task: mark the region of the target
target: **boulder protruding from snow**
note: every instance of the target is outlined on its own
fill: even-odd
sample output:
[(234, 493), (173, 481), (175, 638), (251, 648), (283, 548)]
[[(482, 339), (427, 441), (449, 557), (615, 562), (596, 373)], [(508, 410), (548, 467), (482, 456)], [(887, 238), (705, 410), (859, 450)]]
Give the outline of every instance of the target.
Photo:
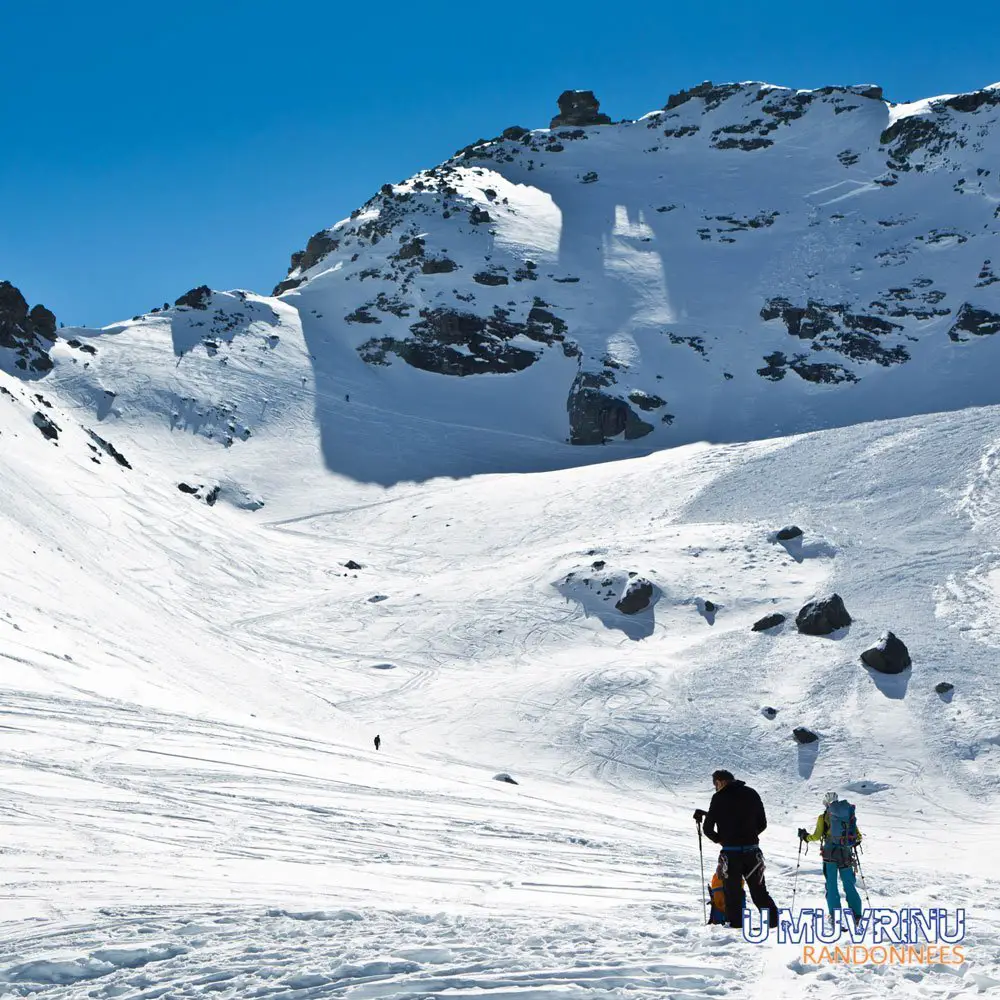
[(940, 682), (934, 688), (935, 692), (942, 695), (950, 692), (954, 690), (954, 685), (948, 682)]
[(494, 775), (493, 780), (514, 785), (520, 784), (509, 774), (505, 772), (502, 772)]
[(563, 126), (574, 126), (607, 125), (612, 123), (610, 117), (599, 112), (599, 102), (592, 91), (566, 90), (559, 96), (558, 101), (560, 113), (551, 120), (550, 127), (554, 129)]
[(352, 559), (347, 561), (344, 565), (345, 568), (353, 571), (360, 570), (364, 567), (359, 563)]
[[(185, 482), (181, 482), (177, 484), (178, 490), (183, 493), (194, 496), (198, 499), (203, 501), (209, 506), (214, 506), (218, 499), (221, 492), (221, 485), (217, 483), (207, 488), (205, 484), (192, 485)], [(205, 490), (204, 494), (201, 492)]]
[(792, 735), (799, 744), (804, 745), (818, 742), (819, 736), (808, 728), (802, 727), (798, 727), (793, 730)]
[(758, 620), (752, 627), (752, 631), (757, 632), (766, 631), (779, 625), (786, 621), (786, 616), (779, 613), (775, 613), (766, 616)]
[(652, 601), (654, 589), (653, 584), (648, 580), (642, 577), (637, 576), (629, 580), (620, 599), (615, 605), (616, 609), (624, 614), (630, 615), (635, 614), (647, 608)]
[(57, 441), (61, 428), (48, 417), (40, 411), (36, 411), (33, 417), (33, 423), (47, 440)]
[(803, 531), (797, 526), (791, 525), (781, 528), (775, 535), (776, 541), (789, 541), (803, 536)]
[(829, 597), (808, 603), (801, 609), (796, 618), (796, 626), (802, 634), (821, 636), (829, 635), (841, 628), (848, 626), (853, 622), (840, 595), (834, 594)]
[[(13, 368), (22, 372), (43, 373), (52, 369), (53, 365), (49, 352), (56, 338), (56, 318), (51, 311), (38, 304), (29, 310), (27, 302), (19, 290), (8, 281), (0, 281), (0, 348), (7, 348), (14, 354)], [(0, 352), (0, 368), (2, 368), (4, 359)]]
[(761, 709), (761, 713), (766, 719), (772, 720), (776, 717), (777, 713), (776, 709), (770, 706), (766, 706)]
[(889, 631), (879, 639), (876, 645), (864, 651), (860, 657), (865, 665), (881, 673), (890, 674), (899, 674), (912, 665), (912, 661), (906, 646), (895, 634)]

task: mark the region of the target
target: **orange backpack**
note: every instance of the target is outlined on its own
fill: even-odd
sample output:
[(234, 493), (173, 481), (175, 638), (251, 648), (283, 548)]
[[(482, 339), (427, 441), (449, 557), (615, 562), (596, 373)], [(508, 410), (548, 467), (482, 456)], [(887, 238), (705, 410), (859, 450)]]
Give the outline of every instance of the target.
[(726, 924), (726, 908), (723, 882), (718, 870), (713, 875), (708, 887), (710, 912), (708, 922), (712, 924)]

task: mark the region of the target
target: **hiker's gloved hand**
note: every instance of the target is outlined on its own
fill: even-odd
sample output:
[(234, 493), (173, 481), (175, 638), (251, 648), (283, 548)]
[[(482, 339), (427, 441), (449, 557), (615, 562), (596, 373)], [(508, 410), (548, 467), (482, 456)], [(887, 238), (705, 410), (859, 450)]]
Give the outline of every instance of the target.
[(705, 811), (699, 808), (694, 811), (693, 816), (694, 820), (698, 823), (701, 823), (706, 815)]
[(804, 828), (800, 828), (798, 831), (799, 840), (803, 842), (807, 841), (809, 836), (808, 831)]

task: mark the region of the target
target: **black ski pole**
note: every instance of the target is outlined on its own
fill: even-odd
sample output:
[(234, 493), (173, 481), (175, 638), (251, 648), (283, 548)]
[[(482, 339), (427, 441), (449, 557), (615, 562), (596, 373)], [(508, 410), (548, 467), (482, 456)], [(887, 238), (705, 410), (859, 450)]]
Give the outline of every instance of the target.
[(866, 883), (860, 861), (860, 851), (855, 848), (854, 857), (857, 865), (863, 888), (868, 909), (871, 909), (871, 904)]
[(797, 886), (797, 880), (800, 866), (803, 840), (800, 837), (799, 843), (797, 864), (793, 881), (793, 892), (791, 906), (792, 913), (794, 913), (794, 905)]
[[(697, 819), (695, 820), (698, 837), (701, 877), (701, 883), (703, 902), (702, 912), (705, 913), (707, 905), (706, 892), (706, 885), (704, 871), (704, 867), (701, 825)], [(710, 923), (710, 914), (706, 914), (706, 923)]]

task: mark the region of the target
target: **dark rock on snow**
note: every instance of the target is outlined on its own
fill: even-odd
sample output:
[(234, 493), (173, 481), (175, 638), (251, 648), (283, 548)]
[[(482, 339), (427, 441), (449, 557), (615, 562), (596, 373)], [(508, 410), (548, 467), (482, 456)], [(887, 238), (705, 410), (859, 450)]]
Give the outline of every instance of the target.
[(636, 614), (649, 606), (653, 596), (653, 585), (650, 581), (638, 576), (629, 580), (620, 600), (615, 604), (616, 609), (624, 614)]
[(793, 730), (793, 737), (798, 743), (803, 745), (817, 742), (819, 738), (817, 734), (805, 727), (798, 727)]
[(777, 710), (770, 706), (762, 707), (761, 714), (772, 721), (777, 715)]
[(563, 126), (583, 126), (611, 124), (611, 118), (599, 112), (599, 102), (592, 91), (580, 91), (566, 90), (559, 96), (558, 101), (560, 113), (551, 120), (550, 128), (557, 128)]
[[(566, 325), (559, 317), (536, 305), (529, 312), (525, 323), (512, 319), (508, 309), (495, 306), (489, 316), (445, 308), (421, 309), (419, 321), (410, 325), (410, 338), (385, 337), (369, 340), (357, 348), (362, 360), (371, 365), (387, 365), (390, 352), (414, 368), (446, 375), (465, 376), (489, 372), (500, 374), (523, 371), (540, 358), (539, 351), (512, 345), (509, 341), (523, 337), (541, 346), (549, 346), (564, 342)], [(382, 322), (374, 317), (354, 317), (353, 321)]]
[[(304, 250), (298, 251), (292, 254), (288, 271), (289, 276), (295, 269), (304, 272), (312, 267), (328, 254), (339, 248), (340, 240), (330, 236), (328, 231), (323, 230), (310, 237)], [(271, 294), (277, 296), (300, 285), (303, 278), (287, 278), (278, 283)]]
[(603, 380), (601, 376), (581, 371), (574, 381), (567, 402), (570, 426), (570, 442), (577, 445), (600, 444), (623, 433), (626, 440), (641, 438), (653, 431), (653, 426), (643, 421), (625, 401), (603, 391)]
[(0, 347), (12, 350), (15, 356), (14, 367), (19, 370), (34, 373), (43, 373), (52, 369), (53, 365), (49, 352), (56, 338), (56, 318), (51, 311), (38, 304), (29, 310), (27, 303), (20, 291), (8, 281), (0, 281)]
[(780, 613), (776, 613), (763, 617), (752, 625), (752, 631), (757, 632), (764, 631), (775, 627), (781, 624), (786, 620), (786, 616)]
[(47, 440), (57, 441), (61, 428), (40, 411), (36, 411), (33, 417), (33, 423)]
[(208, 302), (211, 296), (211, 290), (207, 285), (203, 285), (190, 290), (176, 300), (175, 305), (188, 307), (201, 310), (207, 310), (208, 306)]
[(954, 685), (947, 682), (939, 682), (934, 689), (937, 694), (945, 694), (954, 690)]
[(796, 618), (796, 626), (802, 634), (822, 636), (828, 635), (841, 628), (848, 626), (852, 623), (852, 619), (839, 595), (835, 594), (829, 597), (808, 603), (801, 609)]
[(906, 646), (895, 634), (890, 631), (885, 634), (875, 646), (863, 652), (859, 658), (869, 667), (881, 673), (890, 674), (900, 673), (911, 666), (912, 662)]
[(493, 780), (514, 785), (519, 783), (506, 772), (502, 772), (495, 775), (494, 776)]
[(441, 274), (450, 273), (456, 270), (458, 266), (455, 261), (449, 258), (444, 257), (440, 258), (425, 259), (420, 268), (423, 274)]
[(978, 336), (988, 336), (1000, 332), (1000, 314), (994, 313), (984, 309), (976, 308), (965, 302), (961, 308), (949, 333), (950, 339), (956, 342), (962, 342), (968, 338), (962, 336), (962, 332)]
[(114, 445), (91, 430), (88, 430), (88, 434), (94, 443), (98, 446), (121, 466), (127, 469), (132, 469), (132, 467), (123, 454), (116, 449)]
[(803, 532), (799, 527), (792, 525), (783, 528), (776, 533), (776, 540), (781, 541), (788, 541), (802, 536)]
[(349, 570), (360, 570), (364, 567), (352, 559), (343, 565)]

